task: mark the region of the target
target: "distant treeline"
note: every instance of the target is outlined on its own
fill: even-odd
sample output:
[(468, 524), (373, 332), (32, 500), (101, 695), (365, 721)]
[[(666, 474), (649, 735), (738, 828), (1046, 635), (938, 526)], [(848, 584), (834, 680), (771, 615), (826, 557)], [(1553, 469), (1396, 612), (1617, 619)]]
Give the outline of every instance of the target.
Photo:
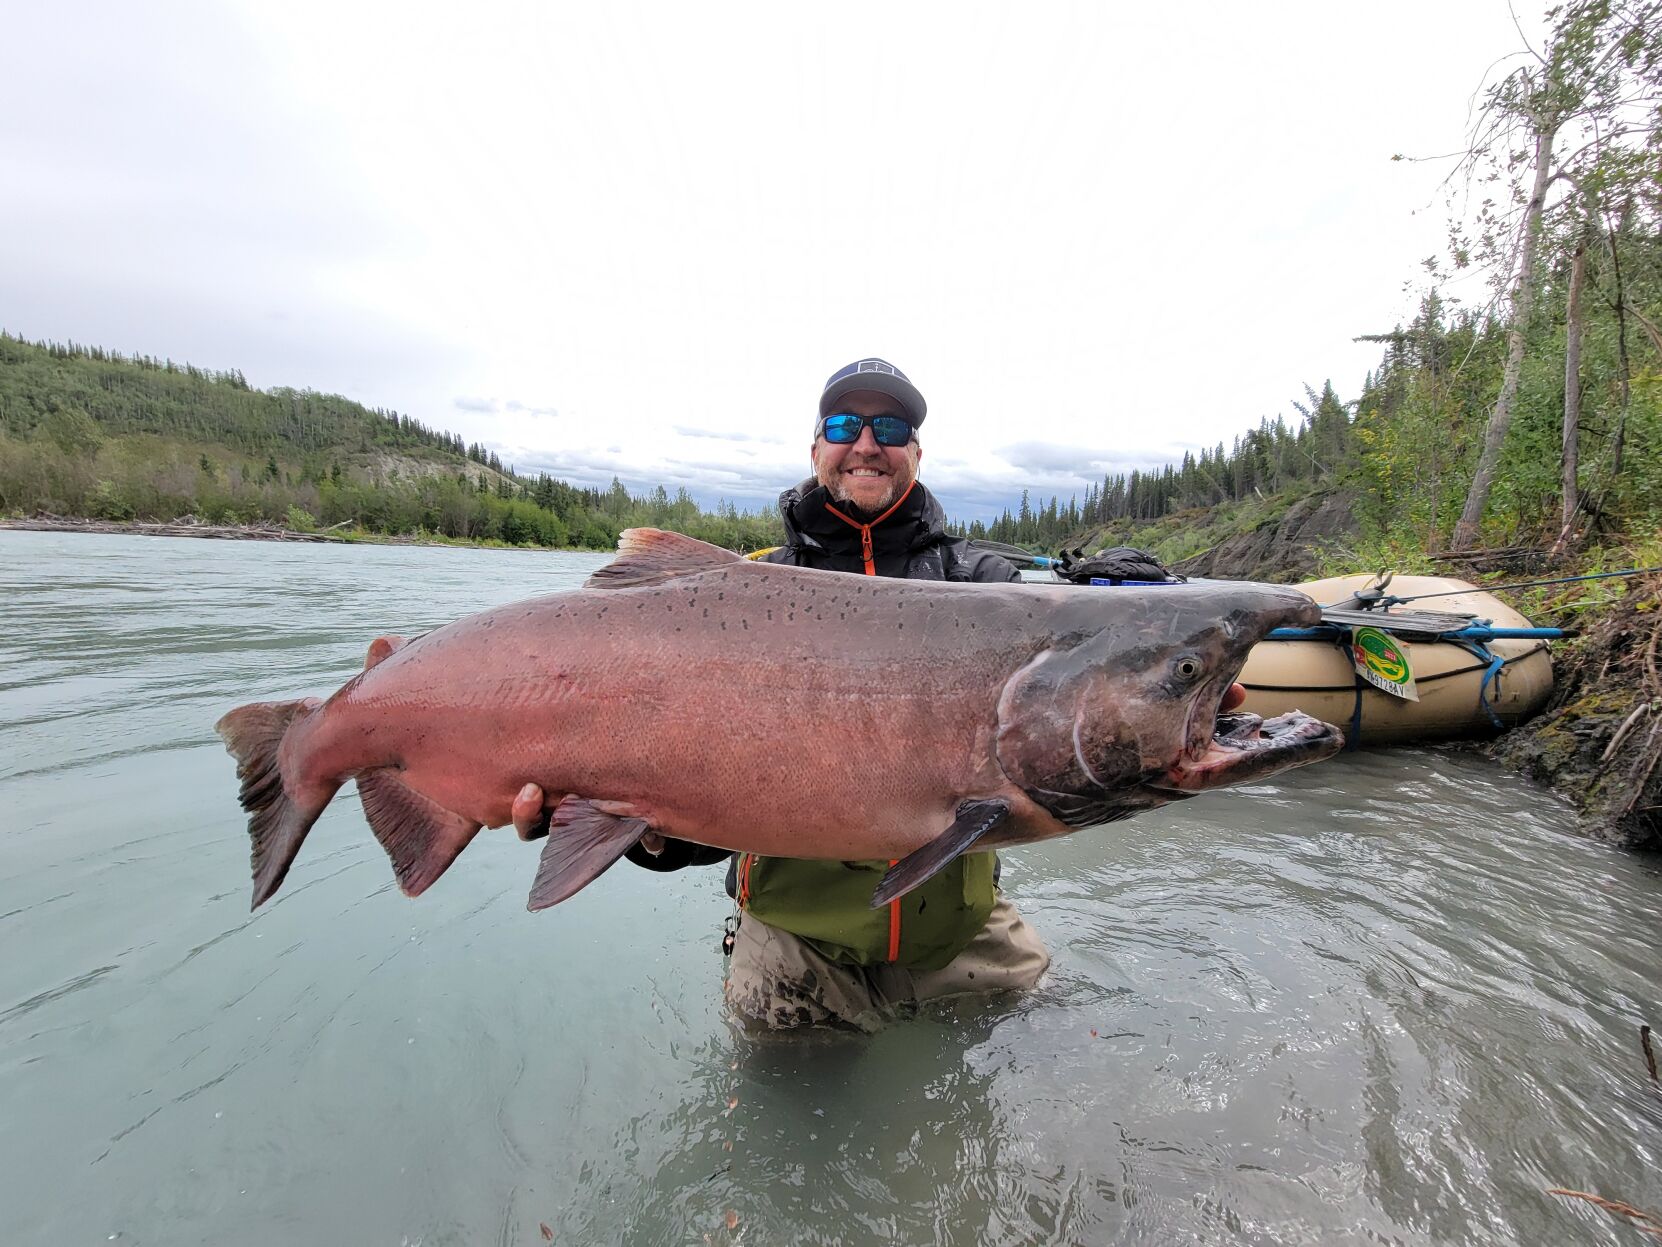
[(1157, 519), (1171, 511), (1281, 491), (1297, 483), (1332, 478), (1342, 461), (1349, 438), (1349, 414), (1330, 386), (1325, 384), (1320, 394), (1308, 390), (1309, 406), (1298, 405), (1302, 417), (1293, 427), (1279, 416), (1236, 438), (1230, 451), (1221, 443), (1196, 455), (1186, 451), (1181, 463), (1156, 470), (1107, 475), (1100, 484), (1088, 487), (1082, 501), (1076, 494), (1064, 504), (1055, 496), (1037, 505), (1026, 490), (1014, 512), (1008, 508), (990, 525), (976, 521), (958, 529), (966, 535), (1051, 549), (1084, 529)]
[(270, 521), (300, 528), (354, 525), (372, 533), (563, 547), (613, 548), (622, 528), (643, 525), (671, 528), (741, 551), (778, 543), (783, 534), (776, 514), (742, 514), (732, 503), (704, 512), (683, 489), (672, 498), (662, 486), (634, 496), (615, 478), (609, 489), (583, 488), (548, 476), (522, 477), (491, 452), (403, 414), (308, 390), (254, 390), (239, 371), (220, 372), (69, 343), (30, 343), (0, 332), (0, 511), (57, 513), (113, 520), (168, 520), (189, 514), (214, 524)]
[[(1184, 509), (1315, 488), (1343, 489), (1369, 537), (1429, 551), (1445, 547), (1462, 507), (1507, 361), (1509, 323), (1493, 311), (1452, 310), (1433, 291), (1409, 325), (1365, 339), (1383, 344), (1383, 358), (1354, 401), (1342, 401), (1329, 384), (1307, 392), (1295, 423), (1269, 418), (1234, 440), (1155, 471), (1110, 475), (1083, 496), (1035, 503), (1025, 491), (1018, 507), (989, 524), (970, 523), (959, 532), (1049, 550), (1094, 530), (1123, 531)], [(1628, 229), (1581, 280), (1602, 279), (1612, 287), (1620, 264), (1623, 301), (1585, 299), (1579, 336), (1576, 509), (1583, 524), (1610, 533), (1651, 532), (1662, 526), (1662, 335), (1647, 328), (1662, 321), (1662, 237), (1633, 214)], [(1539, 274), (1543, 294), (1529, 323), (1513, 422), (1502, 447), (1497, 482), (1485, 506), (1484, 539), (1488, 544), (1552, 543), (1563, 523), (1567, 318), (1572, 271), (1567, 257)]]

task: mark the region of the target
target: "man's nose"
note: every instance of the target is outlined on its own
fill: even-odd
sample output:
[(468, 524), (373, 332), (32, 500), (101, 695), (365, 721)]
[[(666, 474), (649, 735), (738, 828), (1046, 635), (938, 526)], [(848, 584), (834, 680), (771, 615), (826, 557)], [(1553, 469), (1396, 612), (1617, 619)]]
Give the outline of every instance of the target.
[(859, 437), (851, 445), (851, 451), (869, 455), (874, 455), (879, 453), (881, 449), (876, 440), (874, 432), (869, 423), (862, 427)]

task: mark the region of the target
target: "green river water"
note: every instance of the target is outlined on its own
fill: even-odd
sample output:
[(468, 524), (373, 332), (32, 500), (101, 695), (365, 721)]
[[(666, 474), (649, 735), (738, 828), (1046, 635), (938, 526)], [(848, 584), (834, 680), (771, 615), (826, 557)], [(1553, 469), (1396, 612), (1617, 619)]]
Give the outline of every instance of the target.
[(1662, 1212), (1662, 1096), (1644, 1071), (1637, 1026), (1662, 1020), (1660, 863), (1582, 841), (1558, 799), (1462, 751), (1362, 753), (1005, 856), (1005, 887), (1056, 955), (1047, 983), (1021, 999), (951, 1003), (873, 1035), (751, 1039), (730, 1024), (720, 1004), (720, 925), (730, 909), (718, 868), (661, 877), (621, 864), (572, 901), (537, 915), (523, 908), (538, 853), (506, 832), (483, 835), (427, 896), (403, 899), (349, 789), (315, 828), (281, 893), (250, 916), (247, 845), (233, 771), (211, 724), (237, 702), (331, 691), (353, 673), (377, 633), (416, 633), (484, 606), (578, 584), (603, 556), (0, 533), (0, 1244), (541, 1244), (671, 1243), (1632, 1244), (1645, 1239), (1603, 1210), (1545, 1192), (1568, 1186)]

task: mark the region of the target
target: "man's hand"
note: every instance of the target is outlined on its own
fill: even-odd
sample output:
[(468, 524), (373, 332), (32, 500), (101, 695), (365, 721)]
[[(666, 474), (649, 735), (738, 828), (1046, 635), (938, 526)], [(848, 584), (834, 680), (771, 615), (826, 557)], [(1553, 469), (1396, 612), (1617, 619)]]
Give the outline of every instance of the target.
[[(511, 808), (512, 822), (521, 840), (528, 841), (548, 836), (552, 807), (547, 806), (545, 793), (539, 785), (527, 783), (516, 796)], [(647, 853), (655, 857), (664, 851), (664, 838), (656, 832), (643, 833), (638, 845)]]
[(1220, 704), (1220, 713), (1228, 713), (1233, 711), (1243, 704), (1246, 697), (1246, 689), (1239, 683), (1233, 683), (1225, 693)]
[(546, 808), (543, 790), (537, 784), (527, 783), (516, 796), (511, 808), (512, 821), (518, 835), (524, 841), (530, 841), (548, 835), (551, 810)]

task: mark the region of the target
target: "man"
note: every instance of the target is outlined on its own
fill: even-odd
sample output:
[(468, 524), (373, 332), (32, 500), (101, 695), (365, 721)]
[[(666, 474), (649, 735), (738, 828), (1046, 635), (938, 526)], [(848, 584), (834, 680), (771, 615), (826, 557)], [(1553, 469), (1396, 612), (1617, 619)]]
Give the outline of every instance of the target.
[[(729, 867), (728, 889), (741, 909), (725, 990), (731, 1006), (747, 1019), (776, 1028), (839, 1023), (870, 1029), (897, 1008), (944, 995), (1031, 988), (1050, 964), (1044, 945), (997, 888), (998, 861), (990, 852), (965, 854), (911, 894), (876, 912), (868, 899), (891, 862), (808, 861), (740, 854)], [(822, 392), (811, 450), (814, 475), (780, 496), (787, 543), (764, 556), (765, 561), (853, 573), (934, 580), (1005, 582), (1020, 579), (1013, 565), (946, 533), (942, 506), (917, 479), (926, 402), (904, 373), (879, 358), (856, 361), (831, 376)], [(628, 855), (633, 862), (660, 871), (719, 861), (729, 853), (649, 834)], [(543, 791), (529, 784), (514, 804), (514, 824), (527, 839), (547, 827)]]
[[(911, 895), (873, 912), (868, 897), (891, 862), (843, 863), (739, 856), (730, 872), (730, 889), (743, 911), (725, 990), (736, 1011), (775, 1026), (844, 1022), (868, 1027), (895, 1007), (949, 994), (1031, 988), (1050, 962), (1041, 941), (997, 890), (997, 861), (990, 852), (963, 856)], [(945, 533), (943, 508), (916, 477), (921, 455), (918, 431), (928, 411), (922, 395), (898, 369), (880, 359), (864, 359), (833, 373), (822, 392), (811, 457), (815, 475), (780, 497), (787, 543), (764, 557), (771, 562), (864, 574), (935, 580), (1002, 582), (1020, 579), (1013, 565)]]

